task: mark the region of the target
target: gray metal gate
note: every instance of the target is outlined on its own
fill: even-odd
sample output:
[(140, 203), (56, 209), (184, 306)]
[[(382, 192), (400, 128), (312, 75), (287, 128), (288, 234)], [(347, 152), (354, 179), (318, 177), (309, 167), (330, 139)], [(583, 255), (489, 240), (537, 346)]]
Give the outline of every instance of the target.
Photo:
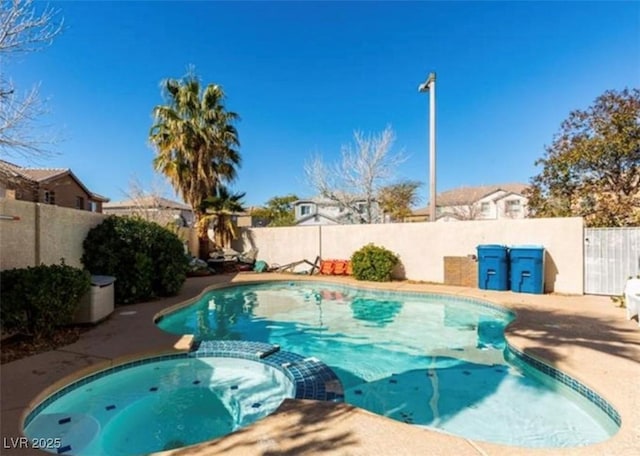
[(640, 227), (630, 227), (626, 228), (585, 228), (584, 252), (585, 264), (584, 270), (585, 278), (585, 293), (603, 295), (621, 295), (628, 277), (640, 274)]

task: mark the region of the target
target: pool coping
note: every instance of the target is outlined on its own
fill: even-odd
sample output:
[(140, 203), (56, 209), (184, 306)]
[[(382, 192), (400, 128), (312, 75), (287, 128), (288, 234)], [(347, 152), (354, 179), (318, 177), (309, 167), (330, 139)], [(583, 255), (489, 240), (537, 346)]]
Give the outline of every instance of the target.
[[(602, 394), (621, 414), (622, 424), (617, 434), (600, 444), (564, 449), (533, 449), (480, 442), (413, 427), (343, 404), (286, 400), (278, 411), (254, 424), (240, 434), (236, 433), (189, 449), (189, 455), (236, 454), (254, 454), (269, 450), (288, 455), (299, 444), (318, 445), (325, 454), (443, 454), (509, 456), (514, 454), (533, 455), (635, 455), (640, 442), (640, 393), (630, 384), (640, 373), (640, 332), (635, 321), (625, 321), (624, 310), (612, 305), (607, 296), (528, 295), (422, 283), (396, 282), (382, 284), (357, 282), (350, 278), (243, 273), (239, 274), (188, 279), (179, 296), (127, 307), (138, 311), (138, 315), (123, 317), (115, 314), (105, 323), (82, 335), (79, 343), (3, 365), (3, 397), (9, 390), (11, 395), (2, 408), (2, 428), (5, 436), (19, 436), (18, 422), (33, 397), (55, 388), (66, 371), (78, 376), (123, 359), (174, 351), (175, 338), (161, 333), (151, 321), (160, 311), (192, 302), (209, 289), (249, 282), (315, 280), (336, 284), (354, 285), (358, 288), (422, 292), (479, 298), (515, 311), (517, 316), (504, 333), (511, 345), (536, 359), (540, 359), (579, 379), (586, 385)], [(309, 435), (336, 443), (331, 450), (310, 439)], [(6, 454), (29, 455), (47, 452), (13, 449), (7, 450)], [(139, 352), (130, 355), (131, 339), (140, 341)], [(340, 435), (351, 435), (355, 441), (339, 440)], [(126, 328), (137, 331), (132, 337), (126, 332)], [(294, 435), (283, 426), (293, 426)], [(113, 340), (114, 344), (105, 345), (104, 340)], [(163, 347), (152, 350), (144, 347)]]

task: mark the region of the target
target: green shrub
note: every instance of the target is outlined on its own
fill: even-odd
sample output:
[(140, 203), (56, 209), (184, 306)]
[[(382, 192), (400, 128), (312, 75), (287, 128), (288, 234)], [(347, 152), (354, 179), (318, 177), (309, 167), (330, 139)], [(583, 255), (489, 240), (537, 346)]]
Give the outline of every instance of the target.
[(351, 259), (353, 275), (357, 280), (364, 280), (382, 282), (391, 280), (392, 271), (399, 262), (399, 258), (397, 255), (383, 247), (376, 246), (373, 244), (368, 244), (357, 251), (352, 255)]
[(185, 280), (188, 267), (188, 259), (184, 252), (183, 244), (176, 234), (155, 223), (137, 218), (110, 216), (89, 232), (83, 244), (84, 250), (82, 263), (92, 274), (109, 275), (117, 277), (114, 285), (115, 303), (120, 304), (128, 304), (147, 300), (159, 296), (168, 296), (177, 294)]
[(24, 333), (37, 337), (49, 337), (57, 326), (71, 323), (81, 298), (90, 288), (90, 277), (88, 272), (66, 265), (63, 260), (60, 265), (43, 265), (27, 268), (6, 270), (0, 272), (0, 301), (2, 305), (2, 311), (0, 315), (0, 324), (3, 331)]

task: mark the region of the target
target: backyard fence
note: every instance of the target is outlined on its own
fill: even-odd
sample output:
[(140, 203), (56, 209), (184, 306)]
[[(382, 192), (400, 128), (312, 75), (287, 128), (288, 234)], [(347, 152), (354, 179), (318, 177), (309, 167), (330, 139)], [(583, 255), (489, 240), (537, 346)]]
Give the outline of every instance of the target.
[(0, 203), (0, 214), (6, 217), (0, 221), (0, 270), (33, 266), (41, 264), (58, 264), (63, 257), (67, 264), (76, 267), (82, 267), (80, 260), (83, 253), (83, 242), (89, 230), (103, 221), (106, 216), (103, 214), (39, 203), (1, 198)]
[[(445, 257), (465, 257), (475, 254), (478, 244), (503, 244), (508, 245), (537, 244), (545, 247), (545, 291), (573, 294), (589, 294), (620, 295), (628, 276), (640, 274), (640, 228), (619, 228), (583, 229), (583, 222), (581, 218), (511, 220), (361, 225), (348, 225), (243, 229), (243, 236), (233, 244), (237, 250), (259, 249), (258, 257), (270, 264), (285, 264), (306, 259), (313, 261), (315, 257), (346, 259), (357, 249), (370, 242), (387, 247), (400, 255), (407, 279), (444, 283), (445, 278)], [(0, 221), (0, 270), (18, 267), (57, 263), (63, 258), (70, 265), (81, 266), (82, 244), (89, 230), (104, 219), (105, 215), (48, 205), (5, 199), (0, 200), (0, 213), (8, 217)], [(196, 237), (186, 233), (191, 248), (195, 253)]]
[(601, 295), (621, 295), (628, 277), (640, 274), (640, 227), (630, 227), (626, 228), (588, 228), (584, 229), (585, 281), (585, 293)]

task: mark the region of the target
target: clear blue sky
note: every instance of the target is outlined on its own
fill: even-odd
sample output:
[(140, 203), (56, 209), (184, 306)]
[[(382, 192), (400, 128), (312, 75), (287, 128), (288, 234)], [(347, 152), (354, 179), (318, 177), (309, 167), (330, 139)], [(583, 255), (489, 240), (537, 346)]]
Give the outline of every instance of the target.
[(380, 132), (389, 123), (397, 134), (395, 150), (404, 150), (411, 158), (398, 169), (398, 177), (423, 181), (421, 206), (428, 200), (428, 96), (416, 90), (431, 69), (437, 71), (437, 191), (459, 186), (518, 181), (527, 182), (537, 171), (534, 165), (571, 110), (587, 108), (605, 90), (640, 86), (640, 2), (534, 2), (382, 2), (378, 3), (298, 2), (53, 2), (64, 18), (66, 30), (49, 48), (11, 63), (4, 70), (22, 88), (39, 82), (52, 112), (45, 120), (66, 138), (55, 147), (59, 155), (39, 164), (50, 167), (69, 167), (93, 191), (119, 201), (134, 174), (149, 188), (154, 177), (151, 163), (154, 153), (147, 140), (153, 106), (162, 102), (159, 84), (163, 78), (183, 76), (191, 63), (204, 83), (220, 83), (227, 94), (227, 108), (240, 114), (239, 130), (243, 163), (233, 190), (247, 192), (246, 204), (259, 205), (271, 197), (294, 192), (302, 197), (314, 194), (303, 179), (303, 164), (316, 152), (330, 163), (339, 157), (341, 145), (352, 141), (353, 131)]

